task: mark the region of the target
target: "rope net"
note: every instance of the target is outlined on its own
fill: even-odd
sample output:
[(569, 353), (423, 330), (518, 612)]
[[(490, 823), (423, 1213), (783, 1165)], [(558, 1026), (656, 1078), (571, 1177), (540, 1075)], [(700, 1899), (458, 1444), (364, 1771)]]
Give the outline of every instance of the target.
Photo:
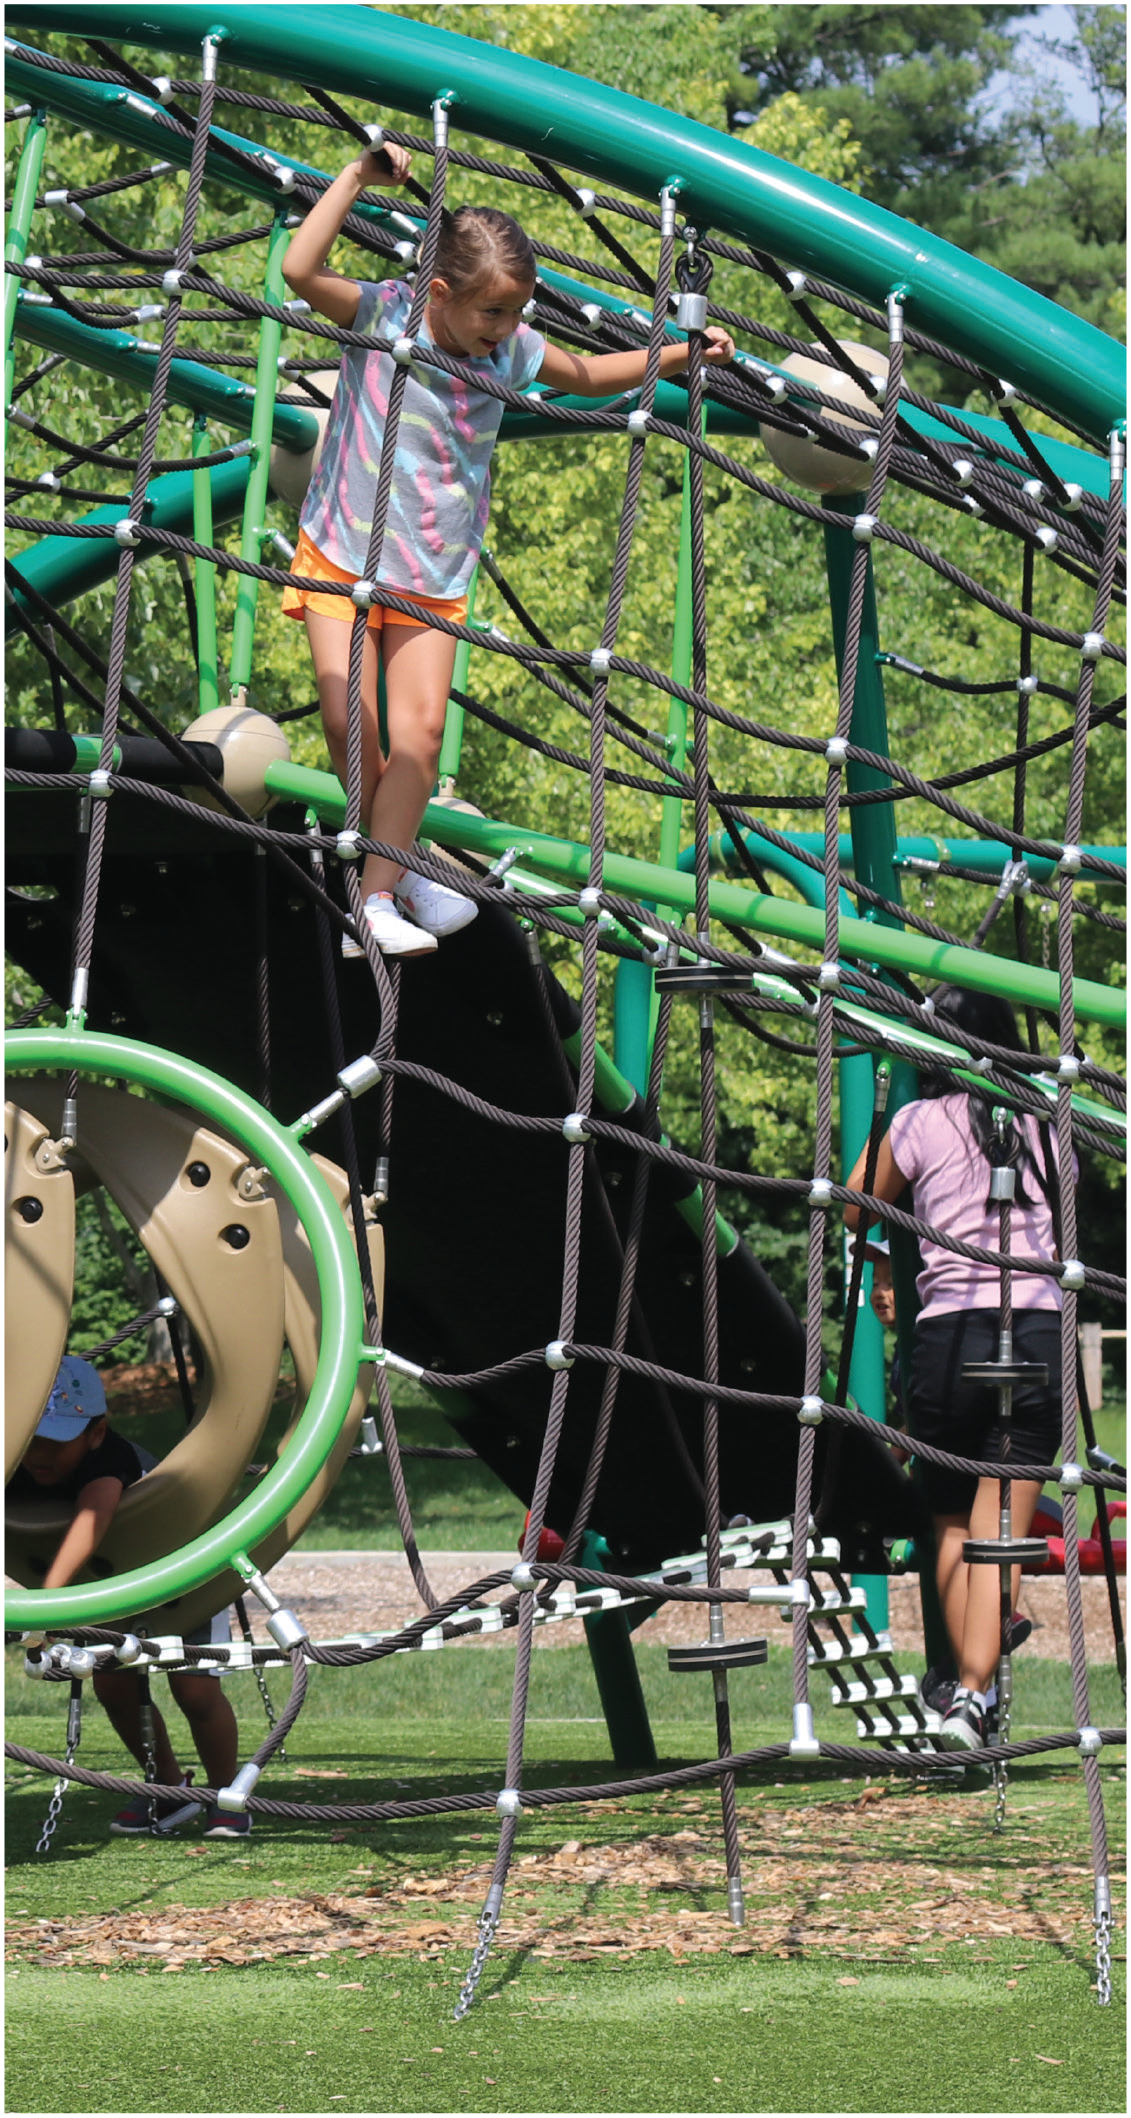
[[(798, 1534), (773, 1564), (793, 1608), (793, 1741), (734, 1754), (725, 1666), (720, 1419), (733, 1410), (800, 1426), (793, 1525), (815, 1527), (835, 1495), (837, 1447), (846, 1433), (897, 1446), (898, 1437), (848, 1401), (864, 1246), (854, 1259), (835, 1374), (825, 1366), (829, 1276), (840, 1278), (830, 1214), (861, 1198), (895, 1243), (920, 1237), (994, 1270), (1004, 1317), (1019, 1274), (1054, 1278), (1063, 1289), (1064, 1459), (1077, 1456), (1077, 1300), (1119, 1298), (1124, 1283), (1086, 1255), (1073, 1183), (1061, 1186), (1058, 1260), (978, 1249), (865, 1192), (848, 1192), (845, 1068), (875, 1063), (877, 1144), (892, 1067), (911, 1090), (911, 1066), (1054, 1128), (1060, 1170), (1122, 1156), (1123, 1083), (1093, 995), (1110, 977), (1124, 923), (1110, 909), (1122, 864), (1086, 841), (1122, 732), (1122, 438), (1105, 455), (999, 377), (915, 328), (914, 307), (896, 292), (883, 310), (751, 247), (688, 226), (670, 192), (653, 203), (591, 192), (539, 156), (515, 167), (450, 134), (437, 104), (431, 136), (384, 124), (385, 138), (409, 148), (418, 171), (395, 199), (372, 193), (345, 223), (348, 270), (413, 279), (413, 372), (462, 364), (415, 339), (444, 207), (468, 200), (512, 204), (535, 241), (535, 324), (581, 352), (647, 349), (643, 385), (610, 405), (518, 395), (475, 375), (506, 409), (475, 616), (429, 618), (463, 644), (452, 708), (475, 724), (458, 791), (492, 815), (554, 814), (562, 843), (585, 849), (571, 870), (508, 849), (490, 868), (471, 834), (460, 888), (497, 914), (501, 906), (570, 989), (580, 1014), (557, 1109), (532, 1115), (397, 1051), (401, 975), (366, 941), (380, 1076), (379, 1193), (397, 1145), (397, 1082), (412, 1084), (493, 1128), (560, 1139), (567, 1161), (557, 1332), (533, 1347), (519, 1317), (491, 1367), (416, 1377), (442, 1400), (502, 1378), (552, 1374), (525, 1549), (537, 1553), (570, 1408), (571, 1377), (593, 1367), (602, 1377), (599, 1417), (560, 1565), (536, 1560), (440, 1603), (419, 1558), (386, 1362), (376, 1364), (377, 1408), (406, 1548), (425, 1614), (391, 1638), (347, 1648), (297, 1640), (291, 1701), (252, 1760), (251, 1782), (277, 1752), (301, 1705), (308, 1661), (341, 1666), (475, 1630), (468, 1607), (511, 1585), (502, 1620), (516, 1635), (516, 1667), (502, 1794), (353, 1808), (254, 1802), (266, 1815), (390, 1817), (495, 1803), (502, 1816), (466, 2009), (497, 1923), (522, 1808), (571, 1796), (522, 1786), (529, 1673), (536, 1622), (562, 1589), (702, 1601), (711, 1627), (717, 1758), (583, 1792), (609, 1795), (717, 1777), (722, 1801), (729, 1910), (742, 1919), (736, 1779), (782, 1757), (833, 1756), (859, 1770), (932, 1771), (930, 1729), (884, 1750), (815, 1742), (808, 1671), (820, 1645), (808, 1585), (815, 1545)], [(316, 708), (293, 704), (293, 660), (275, 607), (294, 512), (246, 502), (238, 550), (214, 531), (200, 479), (244, 474), (249, 445), (199, 409), (203, 380), (256, 377), (233, 396), (229, 428), (263, 456), (276, 389), (284, 406), (325, 409), (340, 347), (367, 343), (287, 300), (277, 268), (284, 231), (328, 182), (309, 169), (368, 139), (363, 117), (321, 90), (284, 100), (228, 80), (208, 40), (200, 79), (153, 80), (105, 45), (19, 53), (44, 75), (128, 90), (149, 114), (153, 156), (123, 147), (109, 175), (73, 184), (73, 138), (49, 119), (29, 241), (8, 252), (17, 359), (9, 389), (9, 611), (15, 703), (57, 746), (17, 750), (7, 780), (26, 790), (78, 794), (87, 833), (69, 991), (48, 994), (77, 1025), (98, 1005), (100, 873), (115, 810), (257, 848), (315, 919), (335, 1075), (352, 1059), (340, 1022), (337, 934), (362, 931), (359, 847), (405, 862), (437, 881), (451, 866), (420, 847), (386, 847), (361, 835), (361, 608), (352, 631), (346, 848), (323, 814), (301, 828), (251, 819), (192, 745), (195, 708), (217, 697), (215, 627), (230, 629), (232, 696), (287, 726), (299, 757), (321, 761)], [(593, 1572), (583, 1554), (625, 1376), (644, 1377), (703, 1498), (703, 1578)], [(805, 1232), (805, 1352), (795, 1394), (742, 1389), (721, 1379), (718, 1208)], [(701, 1358), (694, 1374), (665, 1367), (651, 1345), (636, 1286), (643, 1228), (665, 1173), (698, 1187), (703, 1242)], [(802, 1175), (728, 1152), (739, 1131), (726, 1099), (752, 1043), (813, 1067), (811, 1159)], [(633, 1174), (608, 1344), (577, 1343), (583, 1214), (601, 1145), (622, 1151)], [(1097, 1454), (1062, 1488), (1076, 1733), (1049, 1740), (1084, 1748), (1098, 1892), (1108, 1861), (1096, 1748), (1092, 1749), (1077, 1536), (1077, 1489), (1125, 1491), (1125, 1478)], [(630, 1123), (602, 1111), (600, 1038), (613, 972), (655, 973), (647, 1062)], [(1027, 1051), (985, 1045), (935, 1017), (929, 990), (937, 960), (961, 983), (999, 949), (1004, 990), (1024, 1006)], [(145, 408), (126, 417), (94, 334), (127, 334), (118, 352), (146, 365)], [(544, 482), (531, 520), (529, 464), (587, 465), (572, 520)], [(327, 1079), (360, 1234), (365, 1170), (348, 1105)], [(406, 366), (399, 365), (366, 578), (377, 574)], [(257, 1093), (272, 1108), (270, 986), (259, 951)], [(794, 591), (802, 557), (821, 538), (833, 623)], [(975, 1463), (923, 1445), (922, 1459), (982, 1475), (1058, 1478), (1055, 1464)], [(154, 505), (163, 481), (191, 471), (197, 483), (192, 535)], [(76, 623), (65, 572), (90, 545), (93, 618)], [(673, 328), (688, 336), (687, 380), (657, 384), (659, 348)], [(72, 328), (83, 388), (61, 392), (51, 330)], [(663, 1108), (664, 1069), (692, 1053), (699, 1091)], [(58, 745), (91, 734), (112, 802)], [(13, 1749), (10, 1754), (64, 1776), (135, 1792), (134, 1784)], [(660, 880), (630, 879), (620, 848), (640, 856), (661, 830)], [(942, 772), (916, 769), (945, 702), (948, 756)], [(68, 1634), (80, 1652), (114, 1657), (123, 1635), (100, 1627)], [(736, 337), (733, 367), (702, 359), (707, 320)], [(362, 1239), (367, 1340), (383, 1347), (381, 1317)], [(683, 902), (669, 901), (681, 824), (692, 841)], [(1043, 1745), (1007, 1741), (985, 1755), (1002, 1772)], [(170, 620), (161, 668), (133, 664), (152, 653), (154, 612)], [(49, 579), (31, 563), (39, 539), (67, 554)], [(879, 648), (885, 590), (905, 633)], [(173, 638), (169, 582), (183, 601), (187, 652)], [(815, 910), (802, 930), (779, 877)], [(373, 599), (395, 612), (414, 608), (381, 584)]]

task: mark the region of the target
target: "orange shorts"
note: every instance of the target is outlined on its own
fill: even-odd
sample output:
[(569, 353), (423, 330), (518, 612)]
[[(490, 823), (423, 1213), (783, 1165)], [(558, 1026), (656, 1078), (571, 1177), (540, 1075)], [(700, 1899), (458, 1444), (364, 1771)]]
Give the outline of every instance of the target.
[[(289, 586), (283, 593), (281, 606), (284, 615), (301, 621), (306, 609), (351, 624), (357, 612), (349, 597), (333, 596)], [(352, 584), (358, 577), (332, 564), (313, 544), (305, 531), (301, 530), (291, 570), (296, 576)], [(397, 589), (397, 594), (454, 623), (464, 624), (467, 614), (467, 598), (438, 599)], [(367, 614), (367, 627), (379, 631), (386, 625), (427, 629), (427, 620), (409, 617), (399, 611), (374, 604)]]

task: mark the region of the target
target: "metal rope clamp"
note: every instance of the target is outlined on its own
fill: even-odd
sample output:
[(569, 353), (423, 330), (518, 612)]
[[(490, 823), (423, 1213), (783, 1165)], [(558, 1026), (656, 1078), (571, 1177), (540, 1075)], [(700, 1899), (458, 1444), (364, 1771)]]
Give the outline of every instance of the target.
[(676, 306), (675, 321), (678, 328), (689, 333), (703, 334), (707, 327), (707, 292), (713, 269), (711, 257), (696, 250), (697, 230), (687, 228), (687, 253), (676, 262), (675, 274), (679, 291)]

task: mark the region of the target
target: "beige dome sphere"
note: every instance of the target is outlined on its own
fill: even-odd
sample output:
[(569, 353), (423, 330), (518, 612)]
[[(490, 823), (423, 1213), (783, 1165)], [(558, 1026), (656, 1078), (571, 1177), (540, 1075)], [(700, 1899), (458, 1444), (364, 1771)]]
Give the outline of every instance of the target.
[[(761, 439), (775, 466), (785, 477), (820, 494), (845, 494), (867, 491), (871, 469), (867, 462), (856, 463), (808, 439), (787, 434), (765, 423), (761, 428)], [(876, 413), (878, 407), (849, 375), (843, 374), (819, 360), (795, 353), (783, 363), (783, 371), (819, 388), (826, 396), (835, 396), (847, 406), (868, 406)], [(889, 364), (886, 355), (852, 341), (839, 341), (845, 352), (877, 382), (886, 381)], [(861, 423), (839, 414), (831, 407), (810, 407), (845, 426), (867, 432)]]
[[(265, 789), (264, 776), (269, 763), (291, 761), (290, 745), (284, 732), (268, 716), (250, 709), (225, 704), (200, 716), (184, 731), (184, 741), (216, 744), (223, 754), (223, 786), (251, 817), (263, 815), (276, 799)], [(205, 790), (187, 784), (183, 791), (188, 797), (206, 807), (218, 810), (221, 805)]]
[[(318, 439), (311, 450), (299, 455), (276, 442), (270, 450), (268, 476), (272, 494), (300, 510), (320, 457), (329, 418), (329, 409), (310, 404), (301, 391), (281, 393), (280, 401), (298, 405), (312, 414), (318, 424)], [(338, 378), (338, 368), (311, 371), (309, 379), (325, 396), (333, 397)]]

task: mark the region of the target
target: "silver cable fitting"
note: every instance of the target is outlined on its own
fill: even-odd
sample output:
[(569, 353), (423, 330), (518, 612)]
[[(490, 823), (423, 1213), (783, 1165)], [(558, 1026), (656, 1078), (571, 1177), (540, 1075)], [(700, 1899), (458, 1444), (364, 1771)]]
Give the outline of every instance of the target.
[(350, 599), (357, 610), (369, 610), (373, 605), (376, 595), (376, 583), (370, 579), (362, 578), (355, 582), (350, 592)]
[(1084, 635), (1081, 650), (1082, 659), (1095, 663), (1101, 658), (1105, 642), (1105, 635), (1101, 632), (1089, 632)]
[(585, 320), (592, 328), (596, 328), (602, 321), (605, 313), (599, 304), (590, 302), (582, 305), (581, 313)]
[(637, 408), (628, 415), (627, 424), (627, 431), (634, 436), (641, 437), (647, 434), (650, 424), (650, 416), (643, 408)]
[(536, 1589), (538, 1584), (530, 1562), (522, 1561), (514, 1567), (510, 1578), (511, 1586), (521, 1593), (529, 1593)]
[(878, 518), (869, 513), (863, 513), (855, 517), (852, 526), (852, 533), (855, 541), (862, 543), (871, 542), (874, 537)]
[(384, 143), (385, 135), (384, 129), (380, 123), (375, 121), (363, 124), (362, 129), (375, 153), (381, 149)]
[(179, 1305), (176, 1298), (170, 1294), (160, 1298), (156, 1306), (157, 1312), (160, 1316), (168, 1318), (178, 1313)]
[(1079, 1080), (1081, 1072), (1081, 1064), (1079, 1060), (1070, 1054), (1059, 1058), (1057, 1069), (1057, 1079), (1061, 1081), (1074, 1082)]
[(676, 302), (675, 319), (678, 328), (690, 333), (703, 334), (707, 327), (708, 315), (706, 294), (681, 291)]
[(90, 797), (98, 799), (109, 799), (112, 790), (110, 770), (98, 768), (90, 773), (88, 781), (88, 790)]
[(1035, 532), (1035, 540), (1041, 547), (1046, 554), (1050, 555), (1058, 549), (1059, 543), (1058, 531), (1047, 525), (1040, 525)]
[(1088, 1726), (1077, 1729), (1077, 1747), (1083, 1757), (1096, 1756), (1102, 1747), (1102, 1738), (1099, 1730), (1093, 1726)]
[(799, 270), (792, 270), (787, 273), (787, 286), (785, 291), (788, 300), (795, 302), (802, 300), (806, 295), (808, 284), (805, 273)]
[(801, 1401), (800, 1408), (797, 1416), (800, 1424), (815, 1427), (821, 1424), (823, 1419), (823, 1409), (821, 1399), (815, 1396), (804, 1396)]
[(196, 268), (197, 260), (191, 256), (184, 266), (171, 268), (164, 273), (161, 282), (162, 291), (171, 296), (179, 293), (189, 272)]
[(394, 341), (391, 350), (393, 361), (399, 365), (406, 366), (410, 364), (416, 348), (416, 340), (406, 336), (401, 336)]
[(407, 266), (416, 264), (419, 260), (419, 250), (416, 242), (401, 238), (395, 245), (395, 254), (401, 262)]
[(300, 1645), (309, 1639), (308, 1631), (292, 1610), (280, 1607), (267, 1618), (267, 1630), (278, 1646), (286, 1651)]
[(1017, 392), (1015, 386), (1004, 378), (999, 378), (995, 394), (998, 402), (1005, 404), (1011, 404), (1016, 400)]
[(575, 209), (582, 218), (589, 219), (595, 210), (596, 200), (595, 193), (589, 187), (579, 187), (577, 191)]
[(65, 189), (57, 189), (44, 193), (44, 205), (49, 208), (65, 211), (73, 219), (82, 223), (86, 218), (85, 211), (77, 201), (71, 199), (69, 192)]
[(832, 1186), (830, 1178), (819, 1177), (813, 1179), (807, 1201), (810, 1208), (825, 1210), (832, 1207)]
[(159, 304), (143, 304), (131, 311), (134, 322), (142, 323), (159, 318), (164, 315), (164, 306)]
[(547, 1366), (552, 1370), (558, 1371), (572, 1368), (574, 1364), (574, 1356), (567, 1351), (565, 1341), (560, 1339), (549, 1342), (544, 1350), (544, 1358)]
[(512, 1788), (502, 1789), (498, 1796), (495, 1805), (497, 1813), (504, 1817), (516, 1817), (521, 1813), (522, 1807), (521, 1795), (518, 1790)]
[(1069, 1259), (1062, 1262), (1060, 1274), (1060, 1283), (1066, 1290), (1077, 1291), (1086, 1285), (1086, 1269), (1083, 1261), (1076, 1259)]
[(370, 1055), (364, 1055), (342, 1069), (336, 1077), (340, 1086), (351, 1099), (366, 1092), (381, 1080), (381, 1069)]
[(812, 1707), (807, 1702), (793, 1706), (793, 1736), (788, 1750), (791, 1757), (813, 1758), (820, 1755), (820, 1746), (815, 1736)]
[(252, 1761), (238, 1771), (230, 1786), (217, 1790), (217, 1805), (221, 1810), (232, 1813), (241, 1813), (246, 1811), (248, 1799), (253, 1792), (261, 1773), (261, 1768)]
[(611, 650), (603, 646), (599, 646), (591, 651), (589, 659), (589, 667), (595, 674), (608, 674), (611, 666)]
[(62, 481), (54, 472), (46, 471), (35, 480), (36, 488), (56, 493), (62, 489)]
[(836, 993), (840, 990), (841, 974), (839, 964), (832, 962), (826, 962), (821, 965), (817, 975), (816, 982), (819, 991), (824, 992)]
[(142, 1646), (137, 1636), (127, 1632), (114, 1651), (116, 1662), (122, 1666), (130, 1666), (138, 1661), (142, 1654)]
[(1057, 873), (1074, 876), (1080, 872), (1083, 859), (1083, 849), (1076, 844), (1064, 844), (1057, 863)]
[(338, 832), (335, 841), (335, 849), (339, 858), (343, 860), (355, 861), (361, 856), (361, 833), (354, 828)]
[(848, 751), (848, 739), (835, 734), (826, 744), (825, 755), (827, 761), (830, 765), (841, 766), (847, 761)]
[(959, 458), (952, 461), (950, 467), (951, 473), (960, 487), (965, 490), (972, 485), (975, 473), (975, 464), (967, 458)]
[(585, 1115), (576, 1110), (565, 1118), (562, 1125), (563, 1136), (571, 1144), (583, 1144), (589, 1141), (592, 1136), (587, 1128)]
[(71, 1651), (69, 1669), (71, 1677), (80, 1679), (90, 1675), (97, 1668), (98, 1656), (88, 1647), (74, 1646)]
[(140, 543), (139, 524), (135, 519), (127, 515), (119, 519), (114, 525), (113, 534), (115, 542), (123, 549), (135, 549)]
[(1036, 506), (1043, 503), (1047, 497), (1047, 488), (1039, 478), (1034, 477), (1025, 481), (1022, 487), (1022, 491), (1025, 497)]
[(968, 493), (963, 500), (963, 508), (972, 518), (983, 519), (985, 512), (984, 508), (974, 495)]
[(1057, 1481), (1064, 1490), (1074, 1492), (1080, 1491), (1084, 1483), (1084, 1468), (1076, 1463), (1067, 1461), (1062, 1463), (1057, 1474)]
[(1034, 696), (1039, 689), (1039, 679), (1036, 675), (1030, 674), (1023, 677), (1018, 678), (1016, 688), (1019, 696)]
[(599, 889), (592, 886), (587, 886), (578, 893), (578, 908), (586, 918), (594, 918), (598, 916), (601, 910)]
[(1066, 513), (1078, 513), (1082, 507), (1084, 497), (1082, 488), (1074, 482), (1064, 484), (1065, 499), (1061, 503), (1061, 510)]

